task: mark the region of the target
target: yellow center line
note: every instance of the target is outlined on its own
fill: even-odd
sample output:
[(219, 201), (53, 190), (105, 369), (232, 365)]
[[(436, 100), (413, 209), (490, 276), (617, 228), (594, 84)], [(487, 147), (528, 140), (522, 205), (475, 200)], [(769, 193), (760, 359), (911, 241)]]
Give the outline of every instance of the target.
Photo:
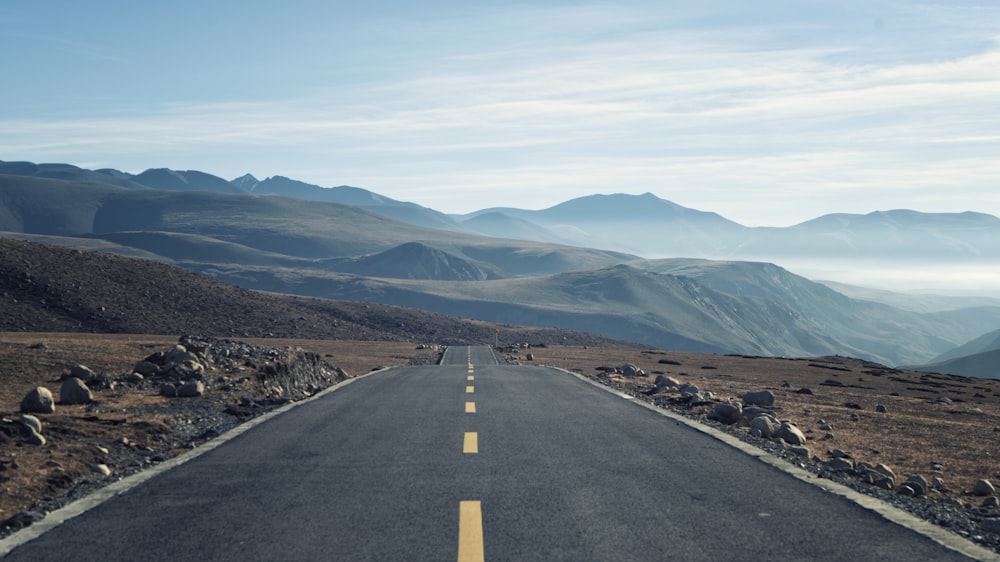
[(466, 389), (466, 393), (470, 393), (468, 394), (474, 393), (474, 386), (467, 386)]
[(466, 432), (464, 436), (463, 453), (470, 454), (478, 454), (478, 432)]
[(475, 402), (465, 402), (465, 413), (476, 413), (476, 406)]
[(470, 374), (467, 378), (468, 381), (474, 381), (475, 379), (475, 377), (471, 375)]
[(483, 534), (481, 501), (460, 501), (460, 508), (458, 562), (484, 562)]

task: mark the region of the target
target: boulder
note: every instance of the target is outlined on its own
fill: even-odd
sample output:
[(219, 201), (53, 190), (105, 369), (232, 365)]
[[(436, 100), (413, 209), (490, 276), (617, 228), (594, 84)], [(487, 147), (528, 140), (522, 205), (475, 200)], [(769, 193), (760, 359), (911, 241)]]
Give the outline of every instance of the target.
[(985, 479), (980, 479), (982, 480), (977, 481), (973, 489), (973, 494), (979, 496), (991, 496), (996, 494), (996, 490), (990, 481)]
[(663, 375), (658, 375), (655, 380), (654, 384), (659, 388), (679, 387), (681, 383), (672, 377), (667, 376)]
[(60, 391), (60, 403), (65, 405), (80, 404), (88, 404), (93, 401), (93, 397), (89, 388), (78, 378), (72, 377), (65, 380), (62, 385)]
[(775, 436), (781, 438), (788, 443), (792, 445), (805, 445), (807, 440), (804, 434), (793, 424), (789, 422), (783, 422), (776, 432)]
[(685, 383), (685, 384), (680, 385), (678, 389), (680, 393), (682, 398), (689, 399), (695, 396), (700, 394), (700, 390), (696, 385), (690, 384)]
[(20, 408), (21, 412), (30, 414), (37, 413), (54, 413), (55, 409), (55, 402), (51, 391), (44, 387), (38, 387), (28, 392), (20, 404)]
[(769, 416), (773, 418), (777, 419), (775, 411), (768, 409), (756, 407), (744, 407), (743, 412), (743, 417), (749, 420), (752, 420), (757, 417), (764, 416)]
[(723, 402), (715, 405), (714, 409), (708, 414), (707, 418), (714, 420), (730, 425), (737, 423), (742, 419), (742, 406), (739, 402), (733, 403), (727, 402)]
[(995, 509), (1000, 507), (1000, 500), (995, 496), (989, 496), (984, 499), (982, 503), (982, 507), (990, 509)]
[(70, 373), (70, 377), (74, 378), (79, 379), (85, 382), (89, 381), (95, 377), (95, 372), (88, 367), (84, 365), (79, 364), (72, 367)]
[(842, 458), (835, 458), (825, 463), (826, 467), (834, 471), (840, 472), (843, 471), (853, 471), (855, 467), (852, 461)]
[(874, 470), (886, 476), (895, 480), (896, 476), (894, 472), (891, 468), (886, 465), (882, 463), (880, 463), (874, 467)]
[(750, 429), (751, 433), (759, 437), (768, 438), (772, 438), (778, 430), (779, 426), (778, 422), (772, 417), (767, 415), (763, 415), (752, 419), (751, 422)]
[(165, 397), (172, 398), (177, 396), (177, 387), (170, 383), (166, 383), (160, 386), (160, 395)]
[(932, 480), (931, 485), (933, 489), (942, 492), (947, 492), (948, 489), (943, 479), (939, 477), (934, 477)]
[(112, 472), (110, 468), (105, 464), (97, 464), (92, 467), (92, 471), (103, 476), (110, 476)]
[(926, 495), (930, 487), (930, 486), (926, 478), (921, 475), (911, 475), (904, 484), (905, 485), (911, 487), (916, 492), (914, 496), (918, 497)]
[(180, 386), (176, 391), (176, 395), (179, 397), (195, 397), (202, 396), (205, 391), (205, 384), (201, 381), (190, 381)]
[(875, 411), (878, 413), (887, 413), (887, 409), (885, 405), (879, 403), (876, 407)]
[(769, 389), (745, 393), (742, 397), (744, 404), (768, 407), (773, 406), (775, 397)]
[(144, 376), (151, 376), (157, 374), (161, 370), (159, 366), (152, 362), (147, 360), (138, 361), (133, 368), (133, 371)]
[(810, 458), (811, 452), (809, 448), (805, 446), (801, 445), (789, 447), (789, 451), (797, 455), (806, 458)]
[(623, 376), (628, 377), (635, 377), (640, 376), (645, 373), (635, 365), (630, 363), (626, 363), (618, 369)]
[(36, 417), (32, 415), (26, 414), (22, 414), (19, 419), (20, 423), (34, 430), (36, 433), (41, 434), (42, 432), (42, 424), (40, 420)]

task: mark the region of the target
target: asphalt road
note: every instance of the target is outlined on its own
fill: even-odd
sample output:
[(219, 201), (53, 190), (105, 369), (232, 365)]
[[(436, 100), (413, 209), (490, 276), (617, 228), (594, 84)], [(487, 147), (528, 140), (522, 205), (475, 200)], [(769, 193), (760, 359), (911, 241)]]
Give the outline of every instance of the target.
[(489, 348), (453, 348), (443, 366), (399, 368), (372, 375), (263, 423), (217, 448), (104, 503), (10, 552), (8, 560), (176, 561), (181, 560), (570, 560), (574, 561), (655, 560), (963, 560), (967, 559), (852, 503), (807, 484), (689, 428), (558, 371), (537, 367), (498, 366)]

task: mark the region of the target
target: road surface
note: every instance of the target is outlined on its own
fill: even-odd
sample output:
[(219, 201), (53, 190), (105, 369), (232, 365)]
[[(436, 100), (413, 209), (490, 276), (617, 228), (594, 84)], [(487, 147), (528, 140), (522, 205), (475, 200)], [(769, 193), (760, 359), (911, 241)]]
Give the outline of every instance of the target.
[(517, 560), (613, 561), (618, 560), (968, 560), (962, 556), (856, 505), (792, 477), (696, 431), (559, 371), (538, 367), (500, 366), (488, 347), (449, 349), (444, 365), (398, 368), (374, 374), (291, 410), (174, 469), (157, 476), (11, 551), (8, 560), (176, 561), (181, 560)]

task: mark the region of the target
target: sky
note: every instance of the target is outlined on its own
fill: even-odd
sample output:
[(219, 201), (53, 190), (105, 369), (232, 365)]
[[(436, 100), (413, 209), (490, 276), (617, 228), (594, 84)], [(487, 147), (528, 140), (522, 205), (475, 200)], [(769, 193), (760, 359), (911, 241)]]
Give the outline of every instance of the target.
[(3, 0), (0, 9), (0, 161), (66, 162), (87, 168), (113, 168), (134, 173), (156, 167), (199, 170), (231, 179), (250, 172), (259, 178), (281, 175), (324, 186), (352, 185), (454, 214), (499, 205), (538, 209), (594, 193), (650, 193), (687, 207), (715, 212), (748, 226), (788, 226), (832, 212), (864, 213), (901, 208), (930, 212), (978, 211), (1000, 216), (1000, 3), (990, 0), (771, 0), (479, 2), (475, 1), (295, 1), (174, 0), (170, 2), (30, 0)]

